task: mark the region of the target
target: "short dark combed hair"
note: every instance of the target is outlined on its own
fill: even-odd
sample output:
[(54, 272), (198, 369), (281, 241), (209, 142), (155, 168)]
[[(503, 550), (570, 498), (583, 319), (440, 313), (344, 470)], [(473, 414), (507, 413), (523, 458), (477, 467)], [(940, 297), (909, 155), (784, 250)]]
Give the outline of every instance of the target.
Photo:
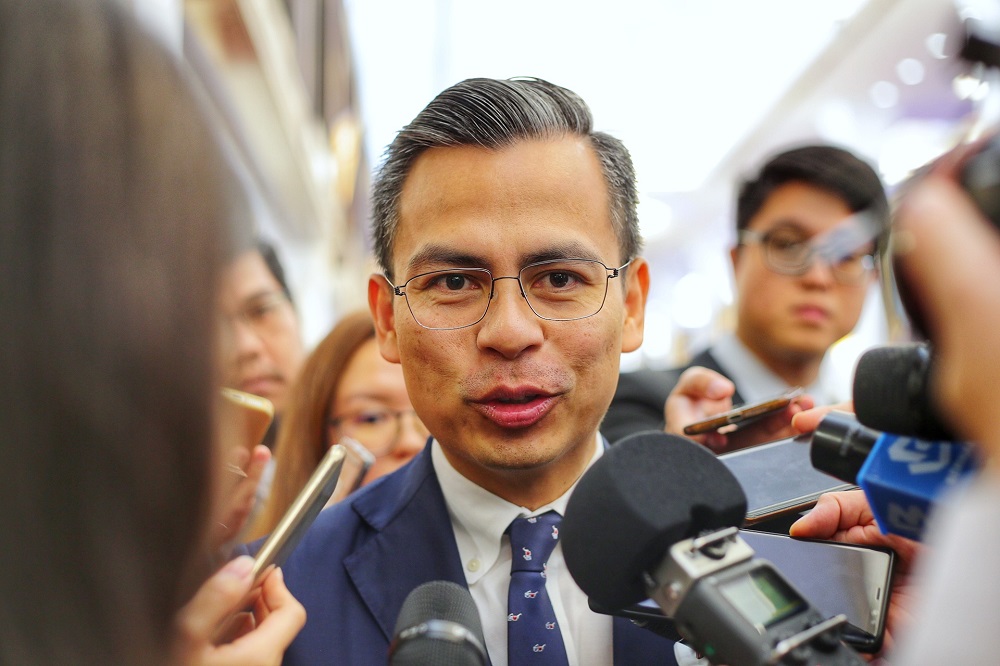
[(284, 294), (288, 301), (294, 303), (291, 292), (288, 285), (284, 268), (273, 245), (262, 239), (257, 239), (255, 244), (257, 250), (263, 259), (268, 269), (280, 286)]
[(405, 180), (418, 156), (429, 148), (473, 145), (491, 149), (503, 148), (519, 141), (554, 138), (569, 135), (587, 137), (596, 151), (609, 191), (612, 224), (617, 236), (623, 261), (635, 257), (641, 249), (637, 212), (637, 192), (634, 169), (629, 152), (619, 140), (605, 133), (594, 131), (591, 113), (584, 101), (572, 91), (537, 78), (492, 79), (472, 78), (458, 83), (441, 93), (418, 114), (413, 121), (401, 130), (387, 149), (373, 184), (372, 200), (373, 216), (373, 235), (376, 257), (385, 274), (392, 278), (391, 255), (399, 218), (399, 201)]
[[(878, 175), (871, 165), (848, 150), (830, 145), (808, 145), (784, 151), (769, 159), (762, 167), (756, 176), (743, 182), (738, 191), (736, 217), (736, 231), (744, 230), (775, 190), (789, 182), (801, 182), (827, 191), (843, 200), (854, 213), (867, 209), (872, 212), (884, 231), (888, 230), (889, 207), (884, 187)], [(879, 247), (885, 235), (883, 231), (879, 240)]]

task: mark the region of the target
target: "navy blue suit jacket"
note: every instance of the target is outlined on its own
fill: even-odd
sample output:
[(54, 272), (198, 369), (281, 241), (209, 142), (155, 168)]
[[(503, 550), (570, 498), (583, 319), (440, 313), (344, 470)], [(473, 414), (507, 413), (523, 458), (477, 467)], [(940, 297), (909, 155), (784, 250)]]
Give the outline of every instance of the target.
[[(418, 585), (433, 580), (448, 580), (467, 586), (444, 498), (434, 471), (429, 446), (408, 465), (322, 512), (283, 568), (286, 585), (307, 610), (307, 623), (286, 653), (284, 665), (332, 666), (385, 664), (397, 617), (408, 594)], [(614, 619), (614, 661), (615, 665), (652, 664), (676, 664), (672, 642), (619, 617)]]

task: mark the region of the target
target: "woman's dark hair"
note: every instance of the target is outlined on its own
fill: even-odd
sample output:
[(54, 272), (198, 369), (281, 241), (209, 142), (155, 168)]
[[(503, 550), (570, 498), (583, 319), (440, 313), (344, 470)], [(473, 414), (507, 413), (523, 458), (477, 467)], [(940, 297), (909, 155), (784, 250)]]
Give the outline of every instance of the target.
[(172, 56), (112, 1), (0, 0), (0, 327), (0, 378), (5, 388), (0, 405), (0, 478), (3, 545), (0, 549), (0, 664), (152, 664), (168, 662), (176, 611), (197, 585), (215, 472), (213, 400), (217, 385), (215, 291), (222, 264), (239, 248), (234, 235), (237, 220), (248, 219), (238, 188), (199, 107)]

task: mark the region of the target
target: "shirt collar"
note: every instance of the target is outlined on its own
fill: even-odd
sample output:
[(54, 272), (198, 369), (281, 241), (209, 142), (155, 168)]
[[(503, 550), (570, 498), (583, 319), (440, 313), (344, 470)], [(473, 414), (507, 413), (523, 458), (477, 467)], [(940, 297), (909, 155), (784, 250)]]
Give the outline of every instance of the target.
[[(770, 398), (791, 388), (786, 383), (763, 364), (758, 357), (737, 338), (735, 334), (727, 334), (718, 340), (711, 348), (711, 353), (737, 386), (740, 394), (747, 404)], [(835, 401), (831, 393), (819, 380), (804, 388), (806, 393), (814, 397), (818, 404), (828, 404)]]
[[(564, 516), (569, 498), (580, 478), (562, 495), (553, 501), (533, 511), (509, 502), (477, 485), (460, 474), (450, 463), (442, 451), (437, 441), (433, 440), (431, 444), (432, 463), (445, 499), (456, 537), (460, 558), (464, 565), (475, 559), (480, 563), (475, 572), (466, 567), (466, 577), (470, 584), (487, 572), (497, 562), (502, 544), (502, 537), (512, 521), (519, 516), (534, 516), (553, 510)], [(598, 433), (595, 437), (594, 453), (587, 465), (587, 469), (604, 453), (603, 438)]]

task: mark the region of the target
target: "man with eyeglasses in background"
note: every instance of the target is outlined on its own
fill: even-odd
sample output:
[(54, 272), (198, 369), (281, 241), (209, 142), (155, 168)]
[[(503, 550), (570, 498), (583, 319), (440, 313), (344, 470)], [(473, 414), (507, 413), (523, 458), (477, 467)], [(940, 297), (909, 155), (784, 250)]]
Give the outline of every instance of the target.
[[(675, 664), (674, 643), (625, 620), (594, 613), (566, 569), (558, 539), (558, 522), (579, 477), (605, 450), (598, 426), (614, 394), (621, 354), (641, 344), (649, 271), (640, 251), (634, 170), (626, 148), (615, 138), (593, 130), (589, 108), (573, 92), (538, 79), (469, 79), (446, 89), (397, 134), (373, 183), (373, 239), (382, 274), (371, 276), (368, 293), (382, 356), (402, 366), (409, 396), (432, 441), (411, 462), (322, 512), (283, 568), (286, 584), (307, 610), (309, 621), (285, 655), (285, 664), (384, 664), (403, 602), (414, 588), (428, 581), (451, 581), (469, 589), (482, 623), (489, 662), (496, 666), (528, 664)], [(539, 547), (520, 538), (538, 528)]]
[[(600, 431), (613, 442), (637, 431), (665, 428), (678, 432), (684, 425), (665, 414), (665, 403), (675, 386), (707, 415), (777, 395), (790, 387), (801, 386), (818, 406), (845, 400), (823, 382), (821, 367), (830, 346), (853, 330), (860, 317), (865, 297), (876, 276), (876, 258), (887, 229), (888, 204), (881, 180), (871, 166), (850, 152), (828, 145), (811, 145), (784, 151), (768, 160), (756, 176), (745, 181), (739, 189), (736, 210), (737, 246), (729, 251), (734, 273), (737, 316), (735, 330), (694, 356), (689, 365), (670, 370), (643, 370), (621, 374), (616, 394)], [(751, 431), (738, 437), (702, 436), (705, 444), (719, 453), (762, 438)], [(681, 375), (693, 367), (706, 368), (722, 375), (693, 370), (678, 387)]]
[(259, 240), (257, 247), (239, 256), (227, 267), (219, 297), (219, 308), (223, 323), (223, 385), (266, 398), (273, 404), (275, 418), (263, 442), (270, 447), (285, 407), (289, 387), (296, 378), (305, 356), (298, 315), (295, 310), (282, 266), (273, 247)]
[(299, 319), (293, 303), (282, 266), (273, 247), (260, 239), (254, 248), (238, 256), (227, 267), (221, 279), (218, 301), (221, 334), (222, 386), (238, 389), (267, 399), (273, 404), (273, 419), (261, 442), (250, 451), (238, 446), (226, 461), (239, 468), (241, 494), (234, 493), (234, 504), (242, 505), (240, 517), (221, 525), (232, 538), (239, 534), (246, 519), (262, 506), (270, 491), (274, 472), (273, 460), (270, 455), (286, 404), (289, 389), (297, 376), (305, 357)]

